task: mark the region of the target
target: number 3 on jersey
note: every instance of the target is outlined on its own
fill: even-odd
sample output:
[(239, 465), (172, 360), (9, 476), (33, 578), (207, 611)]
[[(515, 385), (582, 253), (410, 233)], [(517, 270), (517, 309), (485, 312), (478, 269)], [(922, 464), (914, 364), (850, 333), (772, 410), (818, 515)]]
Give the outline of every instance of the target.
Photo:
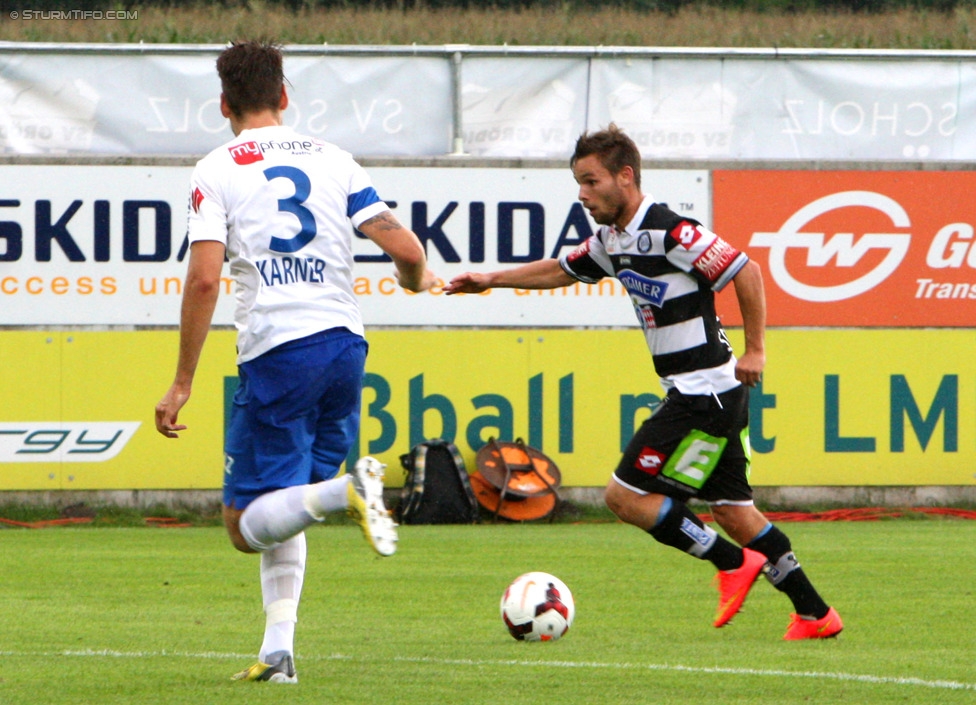
[(301, 226), (300, 231), (294, 236), (290, 238), (272, 237), (269, 249), (274, 252), (283, 253), (294, 253), (301, 249), (313, 239), (318, 231), (314, 216), (311, 211), (302, 205), (308, 198), (311, 192), (311, 183), (307, 175), (299, 169), (291, 166), (277, 166), (266, 169), (263, 173), (269, 182), (277, 178), (286, 178), (294, 184), (295, 192), (290, 198), (278, 199), (278, 210), (296, 215)]

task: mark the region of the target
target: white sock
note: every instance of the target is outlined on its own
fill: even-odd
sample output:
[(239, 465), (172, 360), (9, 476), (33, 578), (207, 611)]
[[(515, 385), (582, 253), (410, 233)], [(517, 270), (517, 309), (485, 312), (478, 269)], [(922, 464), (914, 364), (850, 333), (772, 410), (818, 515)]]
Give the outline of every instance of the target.
[(320, 520), (315, 517), (305, 508), (303, 500), (306, 486), (295, 486), (268, 493), (259, 497), (250, 503), (241, 515), (239, 526), (242, 535), (250, 546), (259, 552), (263, 552), (292, 537)]
[(333, 511), (344, 510), (348, 504), (347, 487), (351, 477), (347, 474), (339, 477), (306, 486), (305, 501), (305, 507), (313, 516), (317, 516), (321, 519), (326, 514)]
[(267, 550), (276, 544), (284, 541), (323, 519), (325, 514), (347, 506), (347, 487), (349, 479), (346, 474), (323, 482), (286, 488), (265, 494), (252, 501), (241, 515), (239, 526), (242, 535), (250, 546), (259, 552)]
[(270, 654), (285, 651), (290, 654), (294, 654), (294, 637), (298, 606), (303, 583), (307, 553), (305, 533), (298, 533), (261, 554), (260, 570), (263, 602), (266, 619), (264, 638), (258, 657), (264, 663)]

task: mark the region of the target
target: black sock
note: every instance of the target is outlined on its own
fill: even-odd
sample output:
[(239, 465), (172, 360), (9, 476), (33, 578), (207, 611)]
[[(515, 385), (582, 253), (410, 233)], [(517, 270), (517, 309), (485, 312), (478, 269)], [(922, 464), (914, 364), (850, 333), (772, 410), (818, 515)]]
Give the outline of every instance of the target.
[(757, 551), (766, 556), (771, 567), (766, 577), (775, 588), (787, 595), (793, 604), (796, 614), (810, 616), (819, 619), (826, 615), (829, 608), (812, 584), (793, 554), (789, 538), (775, 526), (771, 525), (766, 531), (749, 543), (747, 547)]
[(742, 566), (743, 558), (741, 549), (706, 526), (684, 503), (673, 499), (662, 508), (664, 514), (655, 526), (647, 532), (660, 543), (679, 549), (701, 559), (708, 560), (719, 570), (732, 570)]

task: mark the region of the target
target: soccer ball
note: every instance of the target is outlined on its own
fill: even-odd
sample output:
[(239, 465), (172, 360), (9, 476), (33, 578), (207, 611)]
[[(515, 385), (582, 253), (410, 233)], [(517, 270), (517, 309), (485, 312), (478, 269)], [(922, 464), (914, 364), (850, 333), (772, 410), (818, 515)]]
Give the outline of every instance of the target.
[(532, 641), (553, 641), (564, 635), (572, 624), (575, 613), (574, 600), (568, 587), (559, 578), (544, 572), (529, 572), (518, 577), (506, 588), (500, 603), (501, 616), (511, 635), (517, 640)]

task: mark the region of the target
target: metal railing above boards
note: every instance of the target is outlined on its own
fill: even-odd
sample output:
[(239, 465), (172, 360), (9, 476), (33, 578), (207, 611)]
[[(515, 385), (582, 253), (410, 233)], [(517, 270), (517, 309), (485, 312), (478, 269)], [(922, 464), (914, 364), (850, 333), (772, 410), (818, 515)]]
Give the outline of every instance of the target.
[[(644, 159), (641, 166), (645, 172), (656, 170), (666, 171), (687, 170), (710, 172), (727, 170), (750, 171), (853, 171), (878, 172), (963, 172), (976, 171), (976, 161), (942, 162), (915, 160), (870, 161), (794, 160), (748, 160)], [(356, 161), (366, 168), (437, 169), (491, 169), (504, 170), (523, 169), (560, 171), (569, 169), (568, 158), (477, 157), (468, 155), (447, 155), (423, 157), (385, 156), (362, 156), (353, 154)], [(62, 154), (28, 155), (0, 154), (0, 166), (74, 166), (119, 167), (193, 167), (204, 154), (191, 155), (160, 155), (112, 156), (81, 154)]]
[[(333, 142), (362, 158), (528, 160), (567, 159), (579, 134), (615, 122), (633, 136), (647, 161), (666, 164), (826, 163), (956, 165), (963, 169), (976, 153), (976, 114), (966, 96), (976, 95), (976, 52), (932, 50), (421, 45), (416, 46), (289, 45), (284, 48), (292, 101), (284, 121), (304, 134)], [(0, 156), (199, 156), (231, 137), (219, 110), (219, 86), (212, 62), (225, 45), (0, 43)]]
[[(586, 45), (559, 46), (446, 44), (442, 45), (393, 45), (285, 44), (281, 48), (286, 55), (359, 55), (430, 56), (448, 58), (454, 54), (488, 56), (567, 56), (582, 57), (625, 56), (648, 58), (672, 57), (695, 58), (717, 57), (771, 59), (811, 58), (855, 60), (884, 58), (901, 59), (940, 59), (945, 58), (976, 59), (976, 50), (811, 48), (773, 47), (650, 47)], [(0, 54), (25, 53), (98, 54), (151, 54), (169, 55), (219, 54), (228, 44), (102, 43), (14, 42), (0, 41)]]

